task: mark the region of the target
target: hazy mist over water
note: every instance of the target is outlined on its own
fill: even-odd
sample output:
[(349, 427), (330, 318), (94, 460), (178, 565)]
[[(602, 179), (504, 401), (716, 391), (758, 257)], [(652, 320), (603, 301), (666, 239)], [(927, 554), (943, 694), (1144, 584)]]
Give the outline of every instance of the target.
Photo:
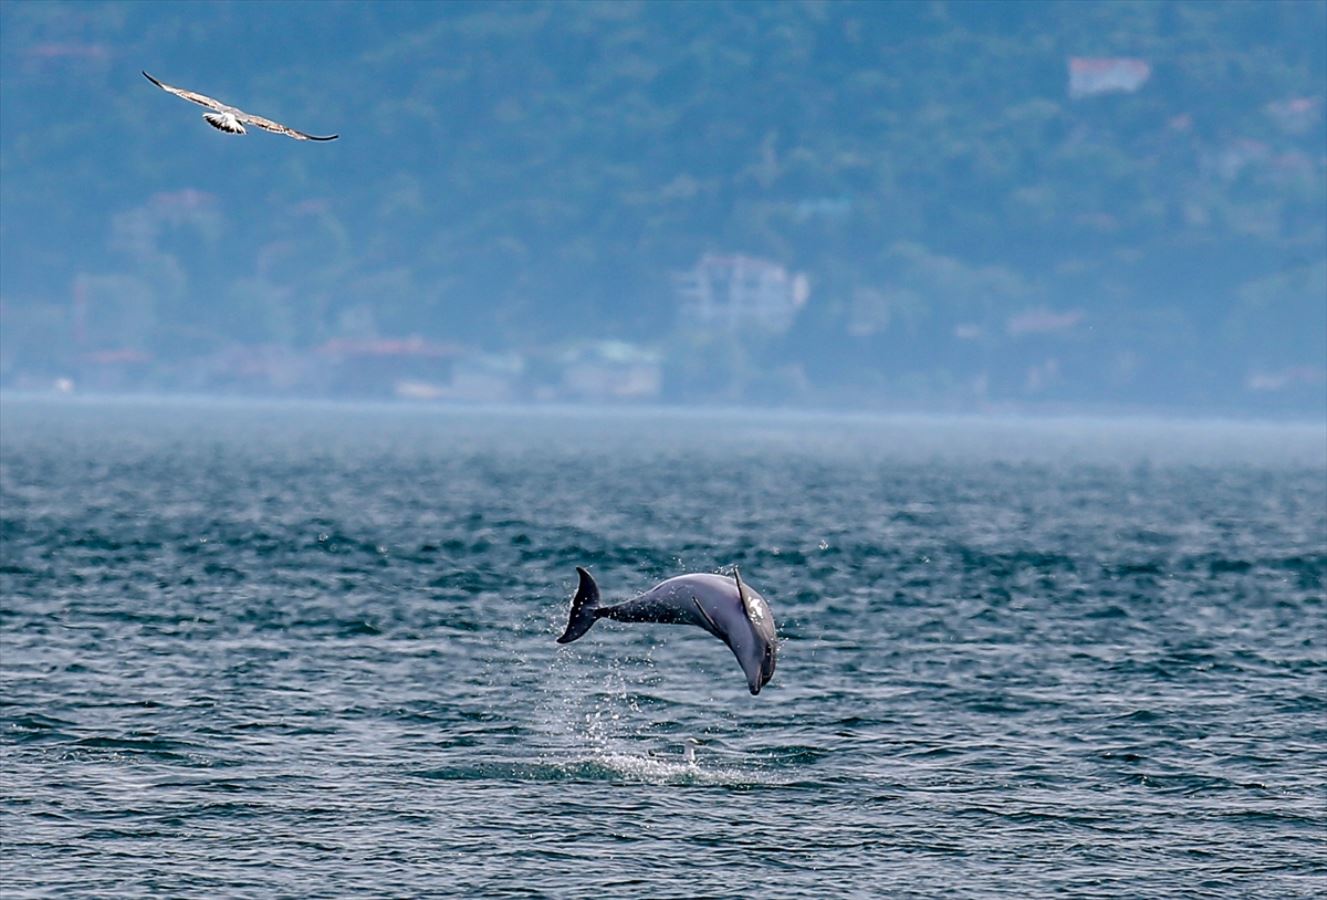
[[(5, 896), (170, 893), (341, 895), (348, 892), (512, 896), (624, 893), (671, 896), (1071, 893), (1081, 896), (1310, 896), (1322, 893), (1327, 674), (1322, 630), (1327, 559), (1327, 438), (1319, 427), (702, 414), (423, 410), (414, 408), (25, 400), (7, 396), (0, 407), (1, 823)], [(771, 602), (782, 642), (775, 679), (755, 698), (726, 647), (694, 627), (602, 623), (571, 647), (557, 646), (578, 564), (590, 567), (614, 603), (676, 573), (736, 566)]]

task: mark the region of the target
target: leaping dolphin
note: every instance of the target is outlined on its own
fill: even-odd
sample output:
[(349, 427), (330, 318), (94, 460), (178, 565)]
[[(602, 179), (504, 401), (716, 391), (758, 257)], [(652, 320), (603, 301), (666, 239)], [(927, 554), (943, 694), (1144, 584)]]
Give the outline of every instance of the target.
[(579, 587), (571, 603), (568, 627), (557, 640), (565, 645), (582, 637), (600, 617), (618, 621), (697, 625), (727, 644), (743, 668), (751, 694), (756, 695), (771, 678), (775, 670), (777, 643), (774, 621), (768, 604), (762, 596), (744, 583), (735, 568), (732, 578), (713, 574), (688, 574), (667, 579), (639, 597), (615, 606), (601, 606), (598, 585), (585, 568), (577, 567)]

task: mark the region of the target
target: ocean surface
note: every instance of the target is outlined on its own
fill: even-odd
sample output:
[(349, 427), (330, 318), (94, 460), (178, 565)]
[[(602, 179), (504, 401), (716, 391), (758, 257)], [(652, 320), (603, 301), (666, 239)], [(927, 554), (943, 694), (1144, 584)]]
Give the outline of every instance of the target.
[[(1049, 895), (1092, 897), (1306, 897), (1327, 895), (1327, 433), (1318, 425), (837, 417), (734, 413), (540, 411), (41, 400), (9, 395), (0, 399), (0, 885), (3, 896), (168, 896), (821, 897)], [(695, 627), (600, 622), (577, 644), (557, 646), (579, 565), (590, 568), (611, 603), (679, 573), (739, 570), (772, 604), (782, 642), (774, 680), (754, 698), (728, 648)]]

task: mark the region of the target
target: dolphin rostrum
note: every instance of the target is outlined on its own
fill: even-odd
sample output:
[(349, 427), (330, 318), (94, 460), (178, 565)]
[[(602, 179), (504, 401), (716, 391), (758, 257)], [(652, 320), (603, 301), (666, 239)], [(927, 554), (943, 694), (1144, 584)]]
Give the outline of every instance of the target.
[(774, 621), (768, 604), (762, 596), (743, 582), (735, 568), (731, 578), (714, 574), (688, 574), (667, 579), (639, 597), (615, 606), (601, 606), (598, 585), (585, 568), (577, 567), (579, 587), (571, 603), (568, 626), (557, 642), (569, 643), (583, 636), (600, 617), (625, 622), (651, 622), (699, 626), (726, 643), (738, 660), (747, 678), (750, 693), (755, 696), (772, 677), (776, 664), (777, 642)]

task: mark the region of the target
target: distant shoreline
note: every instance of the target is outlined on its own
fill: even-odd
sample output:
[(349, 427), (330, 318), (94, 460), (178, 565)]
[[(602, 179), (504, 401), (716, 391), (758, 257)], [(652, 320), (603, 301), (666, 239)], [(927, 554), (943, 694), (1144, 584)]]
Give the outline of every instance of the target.
[(170, 406), (188, 408), (275, 408), (386, 410), (465, 414), (559, 416), (621, 416), (639, 418), (654, 416), (712, 418), (820, 420), (848, 423), (892, 422), (998, 424), (1126, 424), (1185, 427), (1216, 426), (1302, 428), (1327, 432), (1327, 414), (1317, 419), (1288, 411), (1261, 416), (1237, 412), (1089, 406), (1067, 407), (1009, 405), (983, 410), (953, 410), (890, 408), (855, 409), (844, 406), (814, 406), (704, 403), (690, 404), (658, 402), (469, 402), (450, 400), (415, 400), (391, 398), (271, 396), (236, 394), (126, 392), (122, 393), (48, 391), (0, 388), (0, 402), (80, 406)]
[(18, 407), (32, 409), (231, 411), (333, 412), (408, 419), (517, 420), (543, 425), (580, 421), (598, 428), (615, 424), (639, 424), (653, 420), (705, 423), (715, 437), (725, 435), (724, 422), (736, 428), (770, 428), (802, 424), (829, 429), (850, 442), (877, 429), (927, 445), (938, 441), (934, 451), (944, 456), (977, 454), (984, 441), (992, 441), (1010, 451), (1014, 445), (1029, 445), (1013, 457), (1039, 457), (1053, 446), (1092, 458), (1109, 457), (1105, 443), (1118, 449), (1149, 447), (1160, 437), (1192, 448), (1196, 459), (1226, 456), (1243, 457), (1256, 446), (1276, 441), (1283, 456), (1306, 457), (1310, 465), (1327, 466), (1327, 418), (1263, 417), (1190, 412), (1171, 414), (1156, 410), (1079, 410), (935, 411), (665, 404), (521, 403), (477, 403), (350, 398), (257, 397), (246, 395), (40, 392), (0, 390), (0, 429), (7, 430), (2, 412)]

